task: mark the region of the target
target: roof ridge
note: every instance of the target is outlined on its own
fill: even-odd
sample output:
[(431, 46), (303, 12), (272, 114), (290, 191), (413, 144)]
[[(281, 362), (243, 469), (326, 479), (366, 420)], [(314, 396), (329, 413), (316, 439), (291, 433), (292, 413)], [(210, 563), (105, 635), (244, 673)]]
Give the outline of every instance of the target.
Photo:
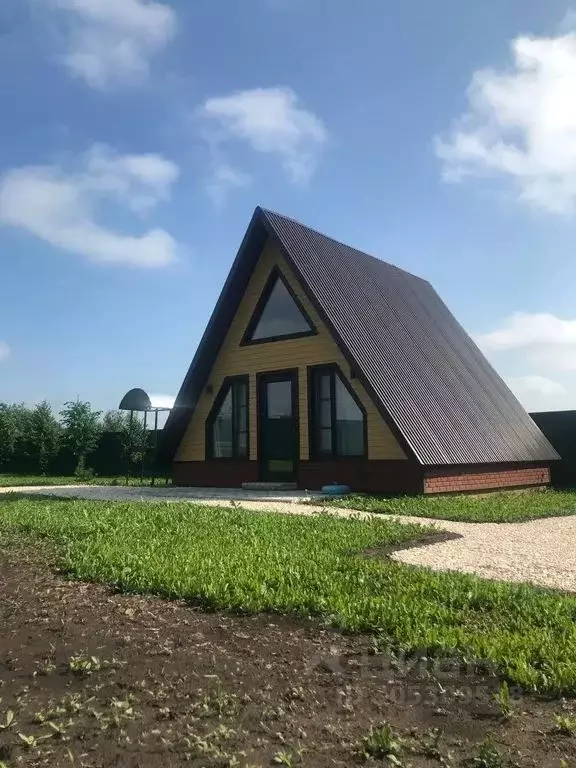
[(306, 224), (292, 217), (281, 214), (275, 211), (258, 206), (258, 210), (267, 218), (271, 216), (279, 218), (297, 225), (299, 227), (315, 234), (339, 246), (344, 247), (366, 258), (373, 260), (380, 266), (384, 265), (386, 267), (393, 269), (429, 285), (429, 281), (405, 269), (358, 248), (350, 245)]

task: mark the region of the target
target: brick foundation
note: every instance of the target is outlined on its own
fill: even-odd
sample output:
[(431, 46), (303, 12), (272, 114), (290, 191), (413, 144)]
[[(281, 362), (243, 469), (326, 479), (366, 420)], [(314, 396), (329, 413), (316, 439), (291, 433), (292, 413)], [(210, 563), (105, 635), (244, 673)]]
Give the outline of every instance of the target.
[(424, 492), (433, 494), (446, 493), (481, 492), (490, 490), (547, 486), (550, 482), (550, 465), (518, 464), (498, 464), (481, 466), (438, 468), (425, 470), (424, 477)]

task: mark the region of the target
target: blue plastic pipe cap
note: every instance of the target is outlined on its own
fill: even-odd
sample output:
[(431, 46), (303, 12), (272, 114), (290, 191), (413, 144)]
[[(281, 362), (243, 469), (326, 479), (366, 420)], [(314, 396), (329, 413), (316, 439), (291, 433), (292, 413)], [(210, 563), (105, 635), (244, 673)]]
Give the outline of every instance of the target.
[(346, 485), (335, 483), (334, 483), (323, 486), (321, 489), (322, 494), (332, 496), (340, 496), (345, 495), (350, 493), (350, 488)]

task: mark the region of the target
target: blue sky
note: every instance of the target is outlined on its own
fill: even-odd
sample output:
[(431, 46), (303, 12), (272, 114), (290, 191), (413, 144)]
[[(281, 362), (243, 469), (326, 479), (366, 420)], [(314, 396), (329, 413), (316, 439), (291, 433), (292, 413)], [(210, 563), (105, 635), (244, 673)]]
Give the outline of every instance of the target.
[(163, 394), (176, 394), (256, 204), (272, 208), (429, 279), (529, 409), (576, 408), (575, 214), (576, 210), (576, 16), (567, 2), (522, 0), (487, 5), (479, 0), (389, 3), (373, 0), (158, 0), (3, 0), (0, 12), (0, 400), (33, 402), (46, 398), (57, 407), (76, 396), (109, 410), (132, 385)]

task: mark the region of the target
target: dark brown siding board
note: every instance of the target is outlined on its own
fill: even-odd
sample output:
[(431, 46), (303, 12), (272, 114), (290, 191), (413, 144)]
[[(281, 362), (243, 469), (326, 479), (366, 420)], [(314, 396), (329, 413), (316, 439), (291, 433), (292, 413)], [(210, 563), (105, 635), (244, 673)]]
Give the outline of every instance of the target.
[(221, 460), (214, 460), (183, 462), (173, 462), (173, 482), (176, 486), (238, 488), (245, 482), (254, 482), (258, 481), (259, 470), (257, 461), (225, 459)]
[[(414, 463), (403, 460), (341, 460), (336, 461), (300, 461), (298, 471), (298, 488), (305, 490), (319, 490), (323, 486), (336, 480), (349, 485), (353, 490), (372, 493), (413, 495), (423, 492), (423, 475), (422, 468)], [(214, 460), (173, 462), (173, 483), (178, 486), (239, 488), (245, 482), (257, 482), (259, 478), (258, 461)]]
[(415, 495), (423, 492), (423, 468), (413, 462), (388, 460), (376, 460), (340, 459), (336, 461), (306, 461), (300, 462), (298, 478), (298, 488), (305, 490), (319, 490), (325, 485), (336, 482), (348, 485), (352, 491), (389, 495)]

